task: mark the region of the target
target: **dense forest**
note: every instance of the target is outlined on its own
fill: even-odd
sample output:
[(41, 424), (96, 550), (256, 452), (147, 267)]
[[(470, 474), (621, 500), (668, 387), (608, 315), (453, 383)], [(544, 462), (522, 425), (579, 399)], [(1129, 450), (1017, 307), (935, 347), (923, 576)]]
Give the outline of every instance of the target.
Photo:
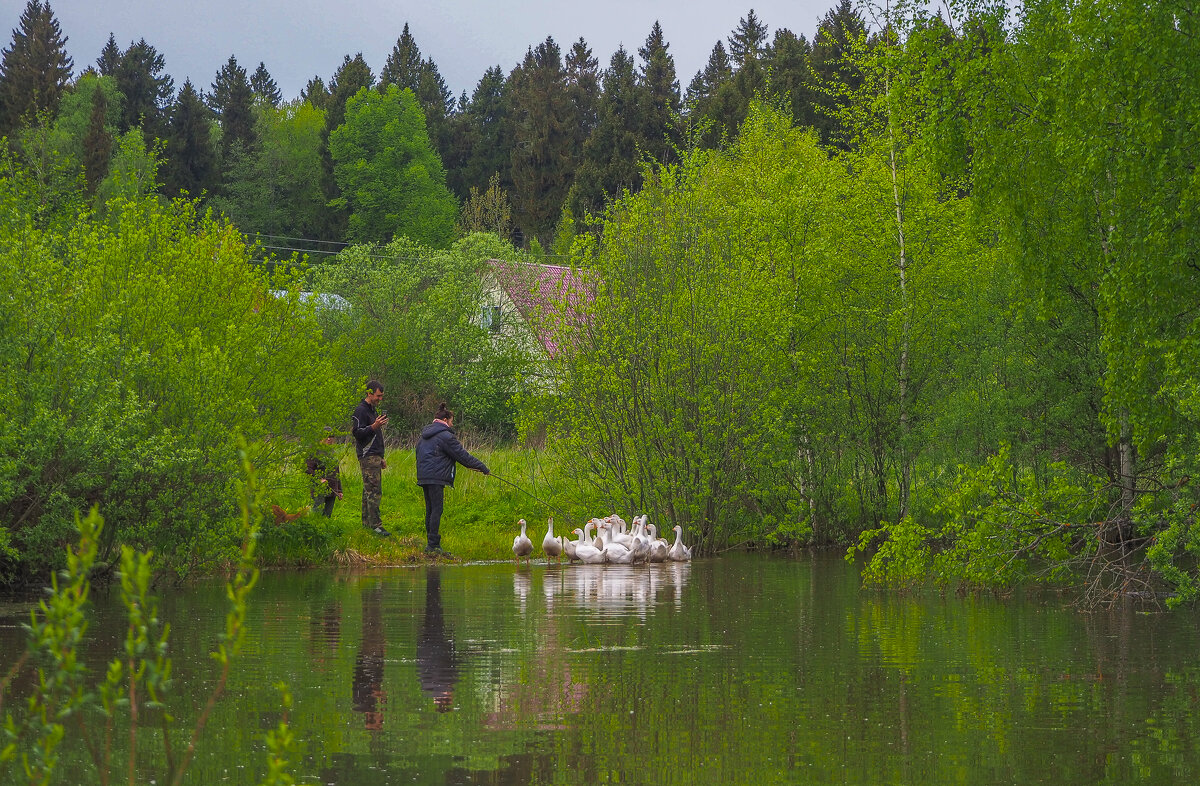
[[(38, 565), (69, 528), (68, 512), (98, 501), (142, 544), (170, 543), (183, 562), (219, 535), (234, 453), (231, 433), (249, 438), (267, 471), (285, 466), (279, 435), (310, 441), (352, 401), (363, 374), (383, 373), (416, 411), (441, 396), (469, 402), (467, 423), (519, 436), (555, 453), (571, 483), (624, 510), (653, 510), (665, 527), (680, 523), (706, 552), (741, 545), (857, 544), (869, 582), (1008, 588), (1031, 577), (1076, 585), (1090, 602), (1138, 591), (1188, 601), (1197, 595), (1200, 380), (1200, 181), (1196, 174), (1200, 81), (1196, 10), (1189, 1), (955, 0), (932, 12), (922, 3), (832, 7), (812, 41), (747, 14), (684, 89), (658, 24), (635, 54), (618, 49), (604, 68), (586, 43), (538, 42), (509, 74), (490, 68), (471, 95), (454, 97), (406, 28), (378, 74), (358, 55), (285, 102), (263, 63), (252, 73), (231, 57), (208, 89), (174, 84), (152, 44), (113, 41), (78, 75), (48, 3), (30, 1), (0, 64), (0, 133), (6, 133), (0, 235), (5, 425), (0, 433), (0, 546), (6, 578)], [(477, 318), (479, 268), (487, 258), (537, 259), (549, 251), (588, 282), (545, 322), (561, 332), (553, 358), (525, 357), (489, 340)], [(351, 307), (327, 313), (300, 298), (300, 288), (341, 295)], [(200, 511), (187, 539), (173, 526), (181, 510)], [(260, 265), (260, 260), (305, 252), (290, 265)]]
[[(840, 93), (828, 87), (855, 81), (842, 63), (850, 43), (867, 30), (863, 17), (844, 0), (823, 19), (814, 43), (781, 27), (772, 34), (751, 9), (725, 42), (716, 41), (707, 65), (683, 88), (662, 29), (656, 22), (635, 54), (619, 48), (604, 64), (583, 38), (565, 46), (550, 38), (530, 46), (523, 60), (506, 74), (499, 64), (481, 75), (472, 93), (452, 96), (433, 59), (425, 57), (406, 24), (384, 64), (368, 64), (360, 54), (348, 55), (334, 74), (312, 76), (301, 95), (286, 101), (264, 63), (242, 65), (232, 55), (208, 85), (178, 84), (164, 69), (164, 56), (144, 38), (122, 47), (112, 36), (93, 64), (74, 64), (64, 51), (65, 38), (48, 3), (29, 2), (4, 56), (0, 79), (0, 130), (17, 149), (54, 157), (60, 170), (60, 188), (74, 188), (74, 171), (83, 167), (88, 191), (94, 193), (112, 166), (123, 136), (140, 129), (147, 150), (160, 146), (159, 192), (169, 198), (185, 192), (229, 217), (242, 231), (272, 240), (264, 245), (287, 246), (291, 241), (386, 242), (401, 234), (446, 245), (454, 229), (458, 204), (485, 193), (494, 179), (511, 203), (511, 232), (518, 245), (549, 247), (559, 227), (594, 224), (610, 199), (641, 186), (643, 164), (678, 162), (681, 147), (716, 147), (735, 136), (753, 98), (764, 97), (784, 106), (797, 123), (817, 128), (824, 143), (843, 144), (845, 134), (832, 112)], [(419, 215), (373, 215), (376, 199), (400, 195), (406, 203), (427, 205)], [(378, 112), (395, 109), (407, 120), (386, 130), (378, 125)], [(394, 160), (376, 160), (369, 152), (394, 145)], [(348, 105), (364, 87), (371, 107)], [(403, 169), (423, 172), (412, 180), (385, 175)], [(357, 161), (368, 161), (367, 171), (354, 174)], [(329, 246), (311, 242), (298, 247), (315, 250)], [(392, 86), (408, 97), (388, 96)]]

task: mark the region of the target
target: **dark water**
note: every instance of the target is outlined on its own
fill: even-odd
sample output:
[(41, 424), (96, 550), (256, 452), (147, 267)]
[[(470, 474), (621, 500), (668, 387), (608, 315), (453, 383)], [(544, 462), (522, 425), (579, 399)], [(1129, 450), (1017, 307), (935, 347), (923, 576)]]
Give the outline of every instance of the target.
[[(1150, 615), (1131, 609), (1084, 615), (1057, 599), (908, 598), (860, 591), (854, 569), (832, 555), (791, 559), (743, 556), (651, 567), (517, 567), (507, 564), (398, 569), (365, 573), (264, 574), (253, 600), (251, 632), (228, 695), (215, 712), (185, 783), (257, 783), (265, 770), (263, 736), (281, 717), (275, 682), (286, 681), (296, 701), (290, 720), (299, 740), (297, 782), (361, 786), (407, 783), (885, 784), (1194, 783), (1200, 776), (1200, 631), (1195, 610)], [(216, 667), (207, 656), (224, 622), (224, 588), (215, 582), (163, 598), (163, 614), (174, 623), (172, 638), (181, 726), (188, 725), (210, 690)], [(111, 642), (123, 635), (116, 593), (97, 597), (97, 634)], [(64, 760), (60, 783), (92, 782), (77, 746)], [(143, 782), (151, 782), (158, 748), (147, 734)]]

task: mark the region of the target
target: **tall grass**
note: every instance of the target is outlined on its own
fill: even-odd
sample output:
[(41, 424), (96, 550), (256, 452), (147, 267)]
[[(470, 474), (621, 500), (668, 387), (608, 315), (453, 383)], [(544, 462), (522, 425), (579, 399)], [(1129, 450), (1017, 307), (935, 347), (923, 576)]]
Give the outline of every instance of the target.
[[(447, 488), (441, 527), (442, 547), (465, 561), (512, 559), (511, 545), (522, 517), (528, 522), (530, 536), (545, 531), (547, 518), (555, 516), (555, 533), (567, 535), (589, 517), (614, 512), (594, 491), (573, 484), (561, 458), (552, 451), (467, 446), (491, 469), (492, 477), (459, 467), (453, 489)], [(406, 564), (425, 560), (424, 500), (415, 480), (415, 453), (410, 447), (387, 452), (387, 467), (383, 472), (382, 521), (393, 537), (383, 539), (361, 526), (361, 472), (352, 450), (345, 450), (339, 459), (344, 498), (336, 503), (331, 520), (312, 514), (281, 525), (265, 522), (259, 553), (264, 565), (310, 565), (341, 561), (364, 561), (379, 564)], [(281, 483), (278, 504), (293, 512), (309, 504), (306, 475), (297, 470), (292, 481)]]

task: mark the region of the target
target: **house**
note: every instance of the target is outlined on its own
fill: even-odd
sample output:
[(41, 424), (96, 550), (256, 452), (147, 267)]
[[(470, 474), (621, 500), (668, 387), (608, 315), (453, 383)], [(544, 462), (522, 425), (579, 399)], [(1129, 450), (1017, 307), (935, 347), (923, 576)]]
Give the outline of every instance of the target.
[(562, 319), (581, 325), (584, 317), (574, 306), (592, 299), (591, 283), (577, 270), (563, 266), (490, 259), (484, 275), (480, 320), (483, 327), (495, 335), (516, 341), (532, 355), (540, 355), (553, 360), (559, 348), (556, 328)]

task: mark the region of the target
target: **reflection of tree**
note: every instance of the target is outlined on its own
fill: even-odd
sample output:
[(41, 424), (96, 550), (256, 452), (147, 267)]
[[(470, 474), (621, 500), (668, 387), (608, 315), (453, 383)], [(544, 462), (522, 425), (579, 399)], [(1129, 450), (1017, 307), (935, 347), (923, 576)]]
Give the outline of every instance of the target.
[(362, 594), (362, 642), (355, 661), (352, 692), (353, 710), (364, 713), (364, 724), (367, 729), (377, 731), (382, 729), (383, 721), (382, 704), (387, 702), (383, 688), (384, 658), (384, 641), (382, 621), (382, 587), (378, 585)]
[(417, 653), (418, 675), (422, 691), (433, 698), (439, 712), (449, 711), (453, 705), (453, 691), (458, 678), (458, 661), (453, 642), (448, 633), (444, 623), (440, 583), (440, 569), (431, 566), (426, 573), (425, 613), (417, 639)]

